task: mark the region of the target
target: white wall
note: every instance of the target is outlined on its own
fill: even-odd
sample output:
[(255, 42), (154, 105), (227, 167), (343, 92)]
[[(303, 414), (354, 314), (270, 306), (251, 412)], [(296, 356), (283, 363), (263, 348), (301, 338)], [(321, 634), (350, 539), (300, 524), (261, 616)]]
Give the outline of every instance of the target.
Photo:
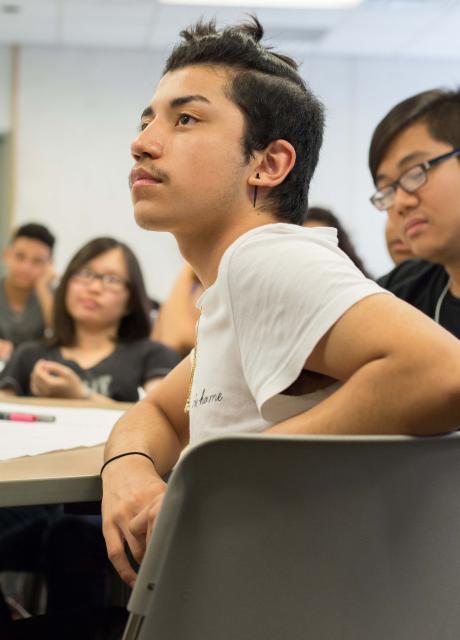
[(71, 255), (88, 239), (102, 235), (112, 235), (129, 243), (140, 258), (151, 295), (161, 299), (165, 297), (181, 262), (173, 237), (168, 234), (149, 233), (138, 228), (134, 222), (127, 181), (132, 162), (129, 152), (130, 141), (134, 136), (141, 112), (148, 103), (159, 75), (161, 61), (155, 53), (107, 52), (92, 50), (62, 50), (27, 48), (22, 51), (21, 60), (19, 112), (16, 223), (36, 219), (49, 225), (59, 238), (56, 255), (58, 268), (62, 269)]
[(0, 134), (8, 131), (10, 127), (10, 64), (11, 66), (10, 57), (10, 51), (9, 47), (0, 46)]
[[(163, 56), (153, 52), (52, 49), (28, 47), (21, 50), (20, 72), (16, 223), (38, 218), (50, 225), (59, 237), (57, 260), (61, 268), (75, 249), (94, 235), (110, 234), (124, 239), (134, 247), (141, 259), (151, 294), (162, 299), (167, 293), (181, 262), (173, 238), (167, 234), (150, 233), (138, 229), (133, 220), (127, 184), (127, 175), (130, 167), (129, 144), (134, 134), (140, 113), (150, 97), (160, 74)], [(345, 223), (369, 269), (377, 276), (390, 268), (383, 241), (383, 217), (374, 211), (368, 200), (373, 188), (367, 169), (368, 144), (374, 126), (392, 105), (415, 92), (441, 85), (454, 86), (458, 79), (458, 62), (441, 61), (433, 62), (390, 59), (348, 59), (310, 57), (303, 62), (302, 73), (327, 106), (327, 129), (319, 167), (312, 186), (310, 203), (331, 207)]]

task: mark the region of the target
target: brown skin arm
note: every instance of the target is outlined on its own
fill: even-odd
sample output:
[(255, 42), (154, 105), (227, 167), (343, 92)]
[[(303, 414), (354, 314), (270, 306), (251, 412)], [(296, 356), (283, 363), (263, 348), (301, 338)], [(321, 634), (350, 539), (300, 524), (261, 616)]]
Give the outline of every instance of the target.
[(460, 341), (413, 307), (389, 295), (373, 295), (359, 302), (346, 312), (318, 344), (305, 364), (304, 368), (345, 382), (336, 392), (307, 412), (296, 416), (272, 427), (269, 432), (291, 434), (401, 434), (425, 435), (455, 430), (460, 424)]
[(145, 457), (136, 455), (123, 457), (113, 461), (105, 469), (102, 475), (103, 485), (103, 499), (102, 503), (103, 529), (109, 557), (123, 580), (132, 585), (136, 575), (129, 563), (125, 553), (124, 544), (125, 539), (135, 559), (140, 563), (167, 485), (160, 479), (175, 465), (182, 450), (188, 442), (188, 416), (184, 412), (191, 371), (190, 359), (186, 358), (141, 401), (129, 410), (116, 424), (107, 442), (104, 457), (105, 461), (122, 452), (139, 451), (146, 453), (154, 460), (154, 465)]
[(52, 328), (54, 301), (54, 295), (50, 288), (51, 283), (56, 278), (56, 274), (52, 262), (50, 262), (45, 271), (35, 284), (35, 292), (42, 311), (44, 322), (47, 329)]

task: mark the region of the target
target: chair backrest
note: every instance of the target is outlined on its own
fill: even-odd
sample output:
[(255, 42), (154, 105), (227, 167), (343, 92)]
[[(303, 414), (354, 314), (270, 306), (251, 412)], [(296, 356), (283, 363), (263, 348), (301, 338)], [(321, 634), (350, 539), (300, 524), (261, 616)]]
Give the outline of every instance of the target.
[(460, 637), (460, 495), (460, 438), (456, 435), (427, 438), (385, 437), (318, 437), (236, 436), (210, 440), (189, 450), (171, 477), (161, 513), (128, 607), (132, 614), (124, 637), (148, 640), (455, 640)]

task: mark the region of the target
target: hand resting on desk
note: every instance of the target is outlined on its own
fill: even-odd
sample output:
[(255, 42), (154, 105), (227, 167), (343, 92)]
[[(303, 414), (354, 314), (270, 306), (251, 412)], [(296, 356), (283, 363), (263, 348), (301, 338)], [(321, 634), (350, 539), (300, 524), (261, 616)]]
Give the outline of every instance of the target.
[(32, 392), (35, 396), (80, 399), (88, 398), (88, 390), (78, 375), (72, 369), (65, 365), (55, 362), (47, 360), (39, 360), (35, 365), (31, 373), (30, 386)]

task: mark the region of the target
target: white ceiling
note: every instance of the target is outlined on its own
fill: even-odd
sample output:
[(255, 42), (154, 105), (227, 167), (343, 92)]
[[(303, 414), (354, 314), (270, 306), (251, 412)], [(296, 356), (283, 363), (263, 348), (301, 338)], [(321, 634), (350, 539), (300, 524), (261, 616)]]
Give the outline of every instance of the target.
[[(379, 56), (400, 56), (434, 58), (460, 58), (460, 0), (363, 0), (362, 4), (352, 9), (254, 9), (266, 29), (267, 35), (280, 49), (316, 53), (324, 55)], [(246, 12), (251, 11), (251, 6), (220, 9), (207, 6), (195, 7), (163, 4), (158, 0), (32, 0), (0, 0), (0, 45), (21, 44), (114, 48), (168, 48), (177, 39), (178, 31), (202, 16), (217, 16), (219, 23), (236, 22)]]

